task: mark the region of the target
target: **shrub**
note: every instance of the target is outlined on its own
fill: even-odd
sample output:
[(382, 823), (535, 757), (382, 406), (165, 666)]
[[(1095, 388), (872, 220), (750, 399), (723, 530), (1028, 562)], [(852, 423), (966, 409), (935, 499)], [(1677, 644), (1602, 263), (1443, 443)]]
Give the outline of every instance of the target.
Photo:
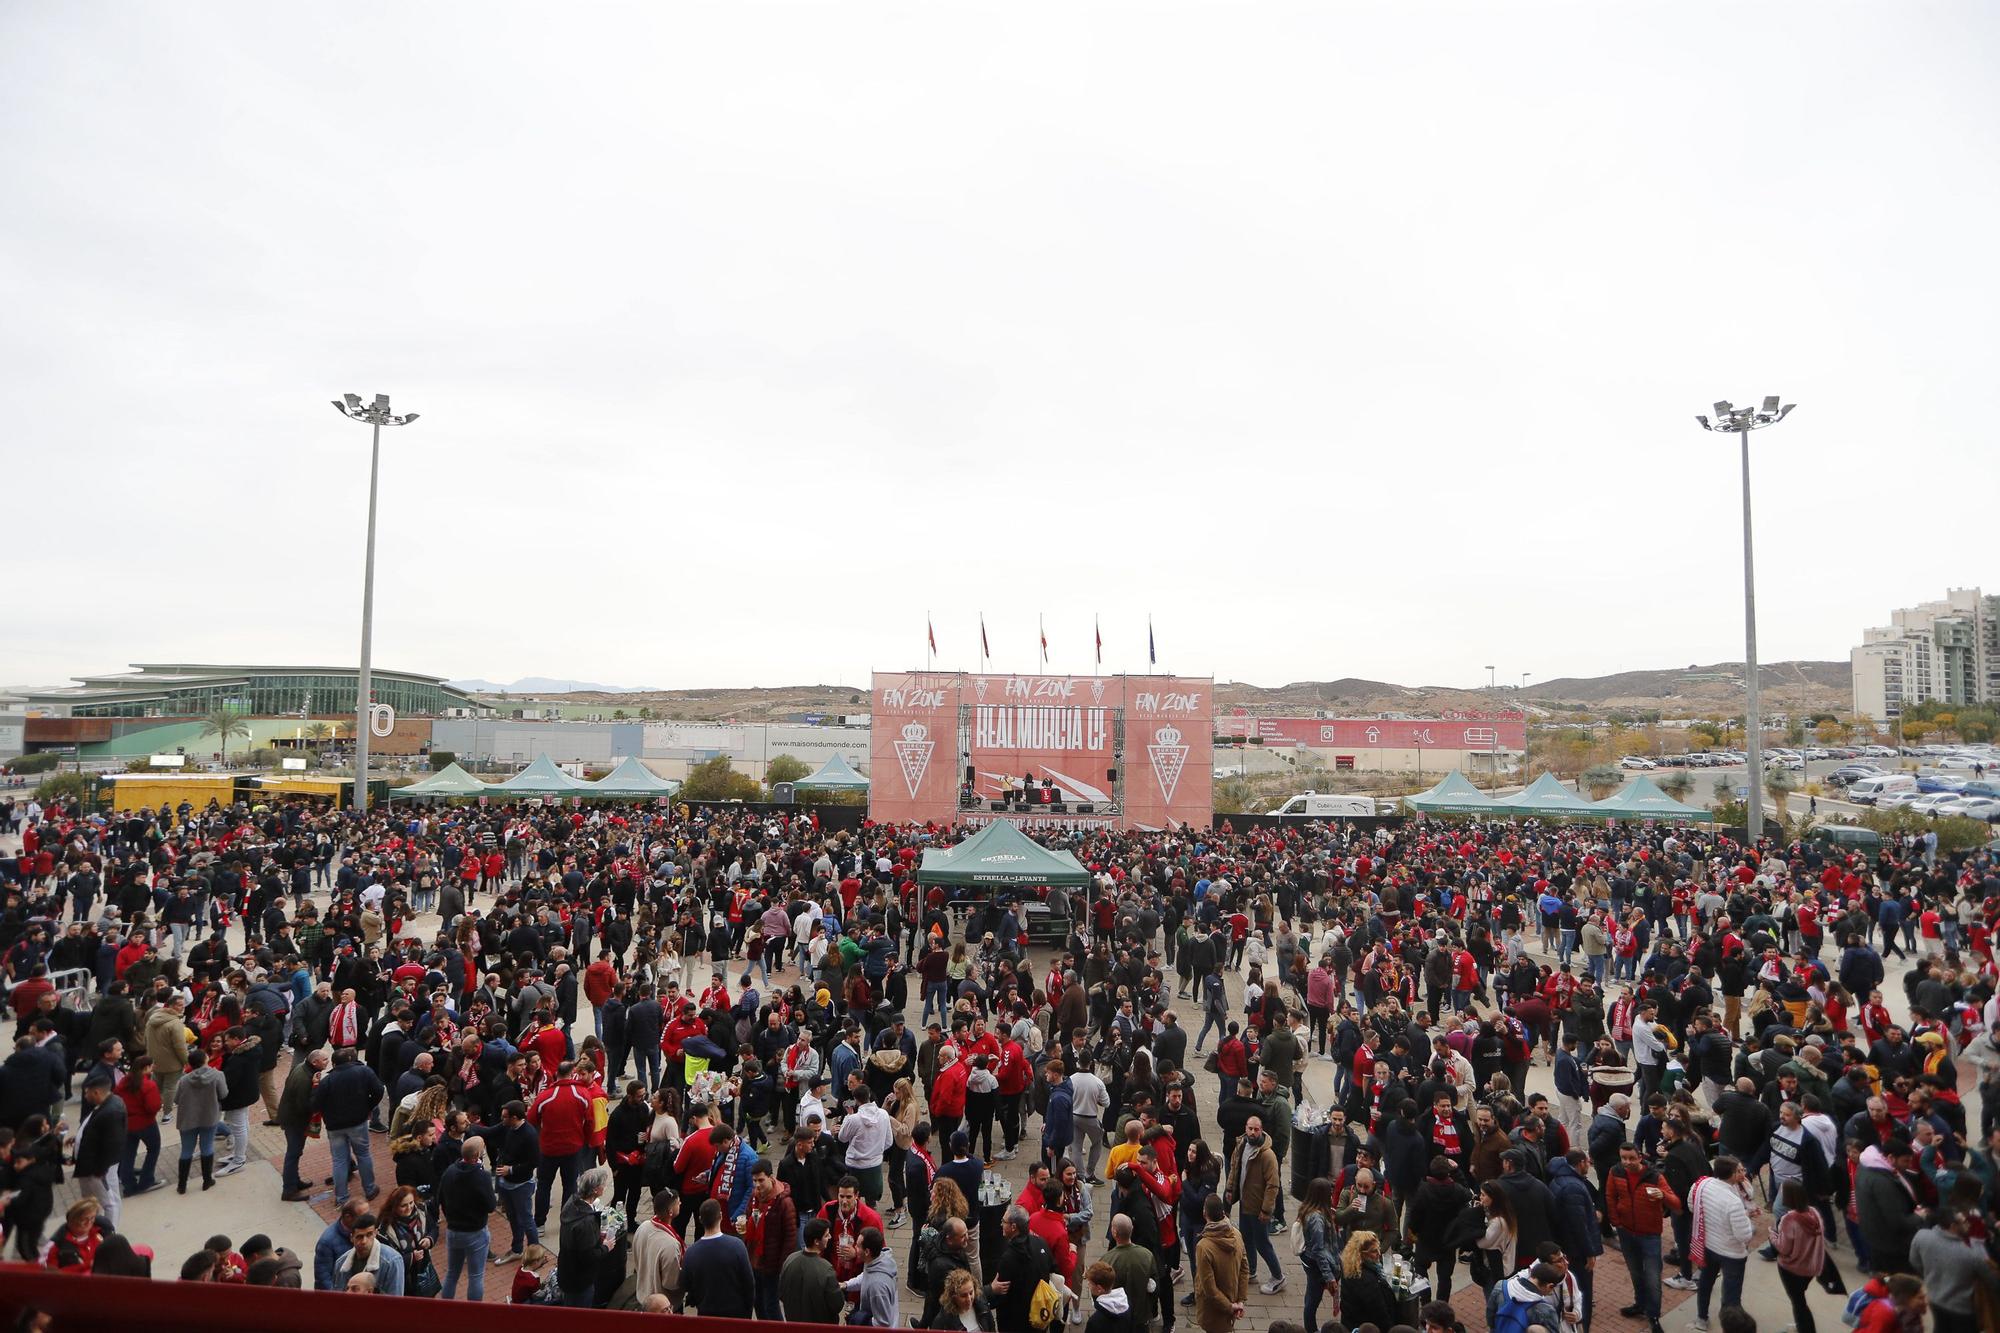
[(457, 760), (456, 753), (448, 750), (432, 750), (429, 755), (429, 763), (433, 772), (441, 771), (448, 767)]
[(1622, 770), (1610, 765), (1596, 765), (1585, 770), (1579, 779), (1587, 789), (1593, 799), (1601, 800), (1608, 796), (1624, 782)]
[(692, 767), (678, 795), (682, 800), (731, 801), (757, 802), (763, 798), (763, 788), (753, 777), (735, 772), (728, 756), (717, 756)]
[(64, 757), (56, 752), (40, 752), (23, 755), (6, 765), (9, 772), (21, 775), (29, 775), (54, 771)]

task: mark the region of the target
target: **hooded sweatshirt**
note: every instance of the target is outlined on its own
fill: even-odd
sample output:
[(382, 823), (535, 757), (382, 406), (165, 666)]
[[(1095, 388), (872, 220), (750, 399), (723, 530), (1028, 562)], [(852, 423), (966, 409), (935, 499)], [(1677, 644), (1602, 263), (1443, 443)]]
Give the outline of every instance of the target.
[(1524, 1270), (1495, 1287), (1488, 1312), (1488, 1327), (1494, 1327), (1501, 1307), (1511, 1300), (1528, 1306), (1526, 1325), (1537, 1325), (1553, 1330), (1560, 1327), (1556, 1310), (1549, 1298), (1534, 1285)]
[(1093, 1312), (1083, 1333), (1133, 1333), (1135, 1326), (1131, 1314), (1129, 1297), (1123, 1287), (1113, 1287), (1095, 1299)]

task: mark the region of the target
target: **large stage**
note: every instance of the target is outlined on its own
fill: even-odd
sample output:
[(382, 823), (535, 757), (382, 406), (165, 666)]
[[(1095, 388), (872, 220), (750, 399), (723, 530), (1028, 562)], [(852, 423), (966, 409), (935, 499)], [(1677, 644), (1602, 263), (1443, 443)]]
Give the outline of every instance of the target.
[(1130, 830), (1209, 825), (1212, 811), (1213, 680), (1165, 676), (1034, 676), (930, 672), (874, 674), (872, 690), (870, 817), (879, 821), (984, 823), (1004, 819), (1030, 827), (1113, 826)]

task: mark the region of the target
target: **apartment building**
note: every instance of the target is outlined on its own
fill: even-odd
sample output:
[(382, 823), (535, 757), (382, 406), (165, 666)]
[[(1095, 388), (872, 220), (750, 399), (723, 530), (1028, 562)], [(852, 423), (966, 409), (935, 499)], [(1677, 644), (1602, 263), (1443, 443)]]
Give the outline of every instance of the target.
[(1905, 704), (1929, 701), (1956, 704), (2000, 702), (2000, 596), (1988, 596), (1973, 588), (1948, 590), (1946, 598), (1892, 611), (1889, 624), (1864, 630), (1862, 643), (1851, 650), (1855, 713), (1885, 722), (1900, 716)]

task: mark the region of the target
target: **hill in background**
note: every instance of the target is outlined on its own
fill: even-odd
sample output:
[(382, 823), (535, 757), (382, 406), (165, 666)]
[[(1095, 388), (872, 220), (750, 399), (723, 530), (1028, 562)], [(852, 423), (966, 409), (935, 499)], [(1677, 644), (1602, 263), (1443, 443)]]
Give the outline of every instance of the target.
[[(1733, 662), (1529, 683), (1525, 690), (1503, 686), (1496, 691), (1433, 686), (1413, 687), (1356, 678), (1291, 683), (1274, 687), (1218, 681), (1215, 693), (1219, 713), (1243, 709), (1264, 715), (1413, 713), (1526, 706), (1533, 712), (1659, 712), (1667, 716), (1729, 715), (1742, 709), (1742, 663)], [(866, 686), (818, 685), (669, 690), (587, 685), (581, 682), (528, 677), (504, 688), (512, 697), (535, 697), (575, 704), (600, 703), (635, 714), (641, 707), (662, 718), (764, 722), (801, 714), (842, 715), (869, 711)], [(1759, 668), (1765, 710), (1847, 713), (1851, 706), (1851, 675), (1849, 662), (1772, 662)], [(491, 699), (503, 688), (480, 680), (453, 683)]]

